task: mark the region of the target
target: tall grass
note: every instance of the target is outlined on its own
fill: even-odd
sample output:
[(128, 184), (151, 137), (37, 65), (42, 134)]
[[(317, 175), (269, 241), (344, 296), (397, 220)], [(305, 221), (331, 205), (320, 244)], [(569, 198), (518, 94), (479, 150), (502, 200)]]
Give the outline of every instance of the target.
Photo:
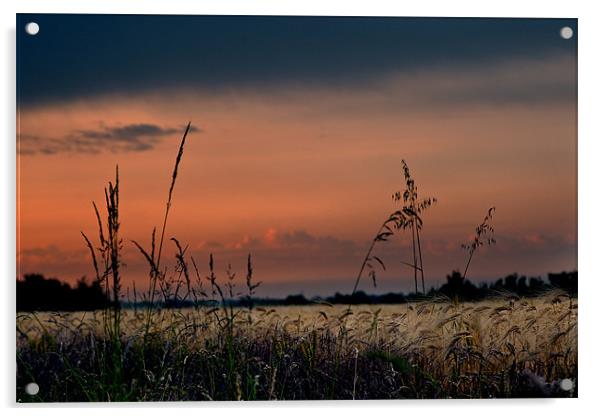
[[(158, 251), (155, 253), (156, 243), (155, 239), (156, 235), (156, 228), (153, 229), (151, 236), (151, 249), (149, 254), (138, 242), (132, 240), (132, 243), (136, 246), (147, 261), (149, 265), (149, 281), (148, 304), (146, 318), (146, 324), (144, 334), (144, 340), (147, 340), (151, 326), (152, 312), (157, 291), (157, 282), (165, 282), (165, 273), (161, 269), (161, 258), (167, 223), (172, 203), (172, 199), (175, 186), (178, 175), (178, 171), (184, 152), (184, 148), (191, 125), (190, 121), (186, 127), (180, 143), (172, 174), (161, 231)], [(181, 250), (180, 243), (175, 240), (178, 248)]]
[(402, 211), (396, 211), (389, 216), (389, 218), (382, 223), (372, 241), (364, 258), (354, 284), (351, 295), (354, 295), (358, 289), (360, 281), (366, 269), (369, 269), (369, 275), (373, 283), (374, 287), (376, 287), (376, 274), (375, 265), (381, 266), (383, 270), (387, 270), (385, 264), (381, 259), (381, 258), (373, 254), (374, 248), (378, 242), (385, 242), (389, 241), (390, 237), (394, 235), (395, 230), (402, 228), (408, 221), (407, 217)]
[(460, 246), (468, 252), (468, 259), (463, 274), (463, 278), (466, 278), (467, 273), (473, 257), (477, 250), (484, 245), (493, 245), (497, 242), (493, 236), (494, 230), (493, 226), (491, 225), (495, 211), (495, 207), (490, 207), (483, 220), (475, 229), (475, 234), (469, 242)]
[(403, 205), (401, 209), (394, 212), (381, 225), (371, 243), (361, 265), (352, 290), (352, 295), (356, 293), (361, 279), (366, 268), (375, 288), (376, 286), (376, 270), (379, 266), (386, 271), (386, 266), (380, 257), (373, 254), (377, 242), (388, 242), (396, 231), (410, 229), (412, 233), (412, 241), (413, 263), (401, 262), (402, 264), (410, 266), (414, 271), (415, 293), (418, 293), (418, 270), (421, 274), (422, 294), (426, 294), (424, 275), (424, 269), (422, 252), (420, 240), (420, 231), (423, 225), (422, 213), (431, 206), (437, 202), (436, 198), (430, 196), (419, 201), (417, 185), (411, 175), (407, 163), (402, 159), (402, 170), (405, 182), (404, 192), (398, 191), (393, 194), (392, 199), (396, 202), (403, 200)]
[(415, 288), (415, 293), (418, 293), (418, 272), (420, 272), (422, 293), (426, 293), (424, 274), (424, 267), (420, 235), (423, 225), (422, 213), (438, 201), (433, 197), (429, 197), (419, 200), (418, 187), (410, 172), (410, 170), (405, 160), (401, 162), (405, 186), (404, 190), (395, 192), (392, 197), (394, 201), (403, 201), (402, 212), (406, 215), (408, 219), (403, 225), (404, 230), (410, 228), (412, 235), (412, 263), (401, 261), (402, 264), (409, 266), (413, 269)]
[[(111, 299), (111, 305), (103, 311), (103, 329), (108, 342), (105, 346), (102, 375), (105, 384), (107, 395), (118, 400), (125, 397), (123, 387), (124, 381), (121, 322), (121, 251), (123, 243), (119, 233), (120, 226), (119, 217), (119, 170), (116, 166), (115, 177), (115, 183), (109, 182), (104, 191), (106, 214), (106, 224), (104, 225), (99, 211), (95, 203), (92, 202), (98, 225), (99, 245), (95, 248), (85, 232), (81, 233), (90, 252), (97, 280), (105, 290), (106, 296)], [(97, 253), (100, 258), (98, 262)]]
[[(117, 338), (120, 332), (119, 328), (121, 303), (121, 295), (120, 254), (123, 242), (119, 236), (119, 170), (116, 166), (115, 183), (109, 182), (104, 192), (107, 215), (106, 220), (106, 227), (107, 233), (105, 238), (103, 222), (96, 204), (92, 202), (98, 225), (99, 245), (95, 248), (91, 241), (83, 231), (81, 233), (90, 252), (97, 281), (104, 287), (107, 297), (111, 299), (111, 307), (107, 310), (110, 314), (107, 320), (106, 329), (111, 338)], [(100, 263), (97, 257), (97, 252), (100, 257)]]

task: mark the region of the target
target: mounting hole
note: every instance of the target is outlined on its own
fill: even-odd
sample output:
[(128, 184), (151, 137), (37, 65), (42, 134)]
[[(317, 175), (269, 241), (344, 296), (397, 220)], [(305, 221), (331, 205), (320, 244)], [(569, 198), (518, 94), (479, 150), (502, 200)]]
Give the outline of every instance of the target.
[(560, 35), (563, 39), (567, 40), (572, 38), (574, 33), (572, 28), (567, 26), (564, 27), (560, 29)]
[(28, 395), (32, 396), (37, 395), (40, 389), (38, 384), (34, 382), (30, 382), (32, 383), (28, 383), (25, 387), (25, 391)]
[(574, 385), (572, 380), (570, 379), (562, 379), (560, 383), (560, 388), (564, 391), (568, 391), (572, 390)]
[(30, 22), (25, 25), (25, 29), (26, 33), (33, 36), (38, 34), (38, 33), (40, 29), (39, 25), (35, 22)]

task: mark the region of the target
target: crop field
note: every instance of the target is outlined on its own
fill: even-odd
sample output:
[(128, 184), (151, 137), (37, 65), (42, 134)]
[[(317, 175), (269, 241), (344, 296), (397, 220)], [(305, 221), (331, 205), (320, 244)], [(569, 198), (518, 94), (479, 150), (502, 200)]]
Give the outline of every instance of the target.
[[(130, 309), (121, 312), (121, 332), (117, 338), (106, 339), (104, 326), (111, 323), (110, 311), (63, 313), (24, 313), (17, 317), (18, 343), (18, 387), (35, 380), (41, 392), (33, 399), (20, 388), (17, 394), (19, 401), (160, 401), (191, 400), (280, 400), (532, 397), (575, 397), (577, 393), (577, 301), (557, 291), (540, 297), (522, 299), (510, 295), (475, 303), (460, 303), (437, 299), (412, 304), (347, 306), (323, 304), (308, 306), (246, 309), (229, 307), (150, 310)], [(569, 389), (560, 388), (565, 378), (574, 381)], [(150, 317), (150, 330), (145, 328)]]

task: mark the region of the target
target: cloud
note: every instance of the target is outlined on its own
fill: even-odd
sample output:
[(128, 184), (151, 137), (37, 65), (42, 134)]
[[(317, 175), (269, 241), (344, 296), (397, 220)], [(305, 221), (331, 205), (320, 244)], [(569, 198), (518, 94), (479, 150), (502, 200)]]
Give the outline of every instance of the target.
[(45, 246), (40, 246), (23, 249), (17, 251), (17, 258), (18, 270), (21, 275), (32, 273), (41, 273), (47, 276), (66, 277), (76, 278), (91, 272), (91, 266), (85, 247), (70, 250), (61, 248), (53, 244)]
[[(489, 109), (497, 109), (514, 106), (533, 108), (537, 106), (576, 104), (577, 80), (576, 60), (569, 54), (556, 54), (535, 58), (511, 59), (506, 61), (479, 65), (469, 68), (431, 68), (412, 73), (396, 72), (365, 85), (359, 85), (352, 90), (325, 89), (318, 91), (308, 89), (295, 91), (275, 96), (290, 103), (297, 103), (301, 114), (323, 119), (326, 113), (330, 118), (360, 114), (364, 117), (373, 117), (385, 114), (394, 114), (400, 117), (409, 114), (432, 114)], [(314, 106), (306, 106), (307, 102), (314, 102)]]
[(67, 256), (67, 254), (74, 254), (72, 253), (67, 253), (55, 245), (52, 244), (47, 246), (27, 248), (28, 249), (22, 249), (19, 254), (23, 257), (28, 257), (26, 258), (41, 260), (54, 259)]
[(496, 249), (500, 250), (506, 253), (528, 253), (531, 255), (537, 255), (543, 253), (557, 254), (568, 253), (576, 253), (577, 247), (577, 243), (576, 238), (557, 234), (527, 233), (526, 235), (514, 236), (503, 235), (496, 237)]
[[(33, 155), (37, 154), (50, 155), (67, 152), (93, 154), (108, 151), (116, 153), (145, 151), (154, 148), (165, 136), (179, 134), (184, 131), (184, 127), (165, 127), (148, 123), (137, 123), (122, 125), (108, 126), (101, 123), (97, 128), (91, 129), (74, 130), (62, 137), (57, 138), (26, 134), (20, 134), (18, 138), (18, 150), (20, 155)], [(191, 126), (190, 132), (202, 131), (197, 127)]]
[(209, 249), (207, 250), (223, 249), (224, 247), (225, 246), (221, 243), (217, 241), (207, 241), (200, 245), (198, 248)]
[(334, 251), (352, 253), (357, 249), (357, 245), (353, 241), (341, 239), (330, 235), (315, 235), (310, 233), (303, 229), (290, 231), (280, 232), (274, 227), (270, 227), (260, 236), (245, 235), (239, 240), (224, 243), (212, 242), (211, 247), (207, 242), (203, 247), (223, 249), (227, 251), (252, 250), (261, 250), (270, 251), (274, 250), (282, 253), (286, 251), (295, 251), (299, 252), (308, 251), (314, 252), (321, 251)]
[(277, 240), (283, 247), (290, 248), (303, 248), (324, 249), (344, 251), (351, 253), (355, 251), (357, 247), (355, 243), (349, 240), (345, 240), (329, 235), (315, 236), (303, 230), (295, 230), (297, 231), (287, 232), (278, 236)]
[(34, 37), (18, 31), (19, 104), (31, 105), (108, 94), (127, 94), (174, 87), (197, 88), (206, 92), (250, 88), (262, 89), (272, 86), (341, 86), (354, 88), (360, 83), (395, 72), (419, 72), (429, 68), (466, 69), (515, 57), (534, 57), (554, 53), (576, 53), (577, 37), (566, 41), (558, 35), (560, 27), (570, 25), (577, 31), (577, 19), (470, 19), (337, 17), (235, 16), (177, 16), (17, 15), (19, 28), (29, 21), (37, 21), (46, 30)]

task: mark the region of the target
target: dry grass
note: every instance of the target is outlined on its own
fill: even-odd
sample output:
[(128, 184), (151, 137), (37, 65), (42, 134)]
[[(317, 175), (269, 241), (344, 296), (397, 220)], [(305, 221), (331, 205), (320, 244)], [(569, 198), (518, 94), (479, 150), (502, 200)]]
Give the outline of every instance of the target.
[[(227, 344), (224, 320), (231, 319), (224, 310), (211, 308), (155, 310), (149, 338), (145, 341), (145, 314), (125, 309), (122, 314), (123, 378), (122, 397), (109, 397), (99, 381), (103, 378), (93, 357), (98, 360), (109, 346), (103, 342), (102, 318), (100, 313), (45, 313), (20, 315), (17, 322), (19, 336), (19, 364), (23, 386), (29, 376), (41, 385), (41, 393), (52, 391), (54, 396), (41, 397), (47, 400), (161, 400), (413, 398), (559, 396), (575, 395), (577, 391), (561, 392), (553, 381), (565, 378), (577, 379), (577, 302), (559, 293), (551, 293), (544, 297), (519, 300), (513, 298), (461, 304), (432, 301), (413, 304), (353, 307), (350, 315), (346, 305), (321, 305), (298, 307), (280, 307), (252, 310), (235, 310), (230, 349)], [(550, 386), (538, 386), (534, 375), (544, 378)], [(68, 389), (61, 389), (70, 380), (74, 384)], [(142, 362), (137, 353), (144, 350), (145, 357)]]

